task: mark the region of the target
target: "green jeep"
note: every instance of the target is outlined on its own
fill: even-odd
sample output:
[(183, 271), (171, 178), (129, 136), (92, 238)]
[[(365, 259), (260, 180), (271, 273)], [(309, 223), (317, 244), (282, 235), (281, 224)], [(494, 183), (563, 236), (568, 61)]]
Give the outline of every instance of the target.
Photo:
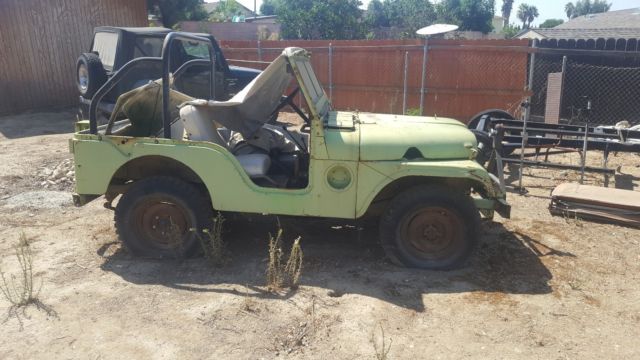
[[(156, 81), (121, 96), (109, 123), (98, 128), (94, 119), (78, 122), (70, 147), (75, 159), (77, 185), (73, 201), (80, 206), (104, 194), (109, 208), (118, 195), (122, 195), (115, 207), (115, 228), (125, 246), (134, 254), (155, 257), (187, 256), (199, 252), (198, 240), (190, 229), (209, 228), (215, 211), (348, 219), (378, 219), (381, 243), (390, 259), (396, 264), (427, 269), (450, 269), (460, 266), (469, 257), (480, 234), (480, 214), (491, 220), (495, 211), (508, 218), (510, 208), (496, 179), (474, 160), (477, 152), (475, 136), (461, 123), (453, 119), (335, 111), (311, 68), (309, 52), (299, 48), (286, 48), (282, 54), (240, 92), (228, 101), (194, 99), (171, 89), (170, 73), (166, 72), (163, 81)], [(289, 105), (302, 118), (298, 127), (278, 121), (280, 110)], [(301, 108), (295, 99), (300, 93), (305, 105)], [(116, 113), (124, 114), (127, 119), (118, 121)], [(175, 32), (177, 40), (186, 37)]]

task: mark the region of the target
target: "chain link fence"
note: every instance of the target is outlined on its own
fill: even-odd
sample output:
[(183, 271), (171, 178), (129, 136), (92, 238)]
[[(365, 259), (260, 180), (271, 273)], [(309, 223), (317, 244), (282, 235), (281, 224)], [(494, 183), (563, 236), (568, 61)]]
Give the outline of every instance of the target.
[[(548, 54), (536, 54), (532, 86), (531, 113), (533, 121), (544, 121), (549, 92), (553, 87), (549, 87), (549, 74), (562, 73), (562, 85), (560, 93), (560, 122), (570, 124), (582, 124), (586, 122), (599, 125), (614, 125), (619, 122), (626, 121), (631, 125), (640, 124), (640, 66), (631, 67), (622, 65), (613, 59), (607, 61), (608, 57), (606, 52), (597, 53), (597, 59), (593, 56), (572, 56), (569, 50), (566, 55)], [(587, 102), (591, 102), (591, 110), (587, 111)]]

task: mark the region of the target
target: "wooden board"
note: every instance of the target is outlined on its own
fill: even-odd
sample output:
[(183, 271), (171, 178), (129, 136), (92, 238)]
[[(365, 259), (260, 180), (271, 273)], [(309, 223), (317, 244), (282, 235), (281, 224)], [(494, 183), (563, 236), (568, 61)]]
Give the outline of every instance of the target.
[(549, 208), (551, 213), (555, 215), (574, 216), (587, 219), (592, 219), (600, 221), (611, 222), (633, 226), (640, 226), (640, 192), (619, 189), (582, 185), (575, 183), (565, 183), (556, 187), (551, 194), (552, 200)]
[(563, 82), (563, 72), (548, 73), (547, 91), (545, 113), (545, 123), (558, 124), (560, 119)]

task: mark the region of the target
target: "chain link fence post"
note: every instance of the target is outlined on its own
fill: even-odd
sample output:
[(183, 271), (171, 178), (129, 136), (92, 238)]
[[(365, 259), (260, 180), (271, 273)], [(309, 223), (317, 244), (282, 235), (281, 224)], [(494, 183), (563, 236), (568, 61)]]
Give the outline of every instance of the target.
[(403, 105), (402, 110), (403, 108), (402, 114), (406, 116), (407, 110), (407, 90), (408, 82), (407, 84), (408, 64), (408, 58), (409, 52), (405, 51), (404, 57), (403, 82)]
[(332, 102), (333, 98), (333, 48), (332, 43), (329, 43), (328, 54), (328, 71), (329, 93), (329, 98)]
[[(522, 182), (524, 163), (524, 152), (528, 139), (527, 128), (527, 124), (530, 119), (531, 111), (531, 96), (527, 96), (527, 104), (525, 108), (525, 112), (524, 117), (522, 135), (522, 142), (520, 152), (520, 157), (518, 187), (519, 191), (523, 192)], [(535, 73), (535, 61), (536, 55), (535, 51), (531, 53), (530, 61), (529, 74), (527, 89), (528, 91), (532, 91), (533, 85), (533, 80)], [(537, 39), (534, 39), (533, 42), (532, 47), (534, 51), (537, 46)]]
[(262, 51), (261, 42), (259, 39), (257, 42), (257, 49), (258, 61), (262, 61)]
[(426, 78), (426, 70), (428, 51), (428, 37), (426, 37), (423, 49), (422, 72), (420, 95), (420, 115), (424, 115), (424, 100), (426, 89), (425, 90)]

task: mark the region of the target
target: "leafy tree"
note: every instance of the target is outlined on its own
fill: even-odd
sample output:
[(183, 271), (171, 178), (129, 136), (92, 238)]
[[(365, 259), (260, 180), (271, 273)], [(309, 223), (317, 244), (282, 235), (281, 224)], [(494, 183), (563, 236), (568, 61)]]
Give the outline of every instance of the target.
[(389, 1), (385, 1), (385, 3), (379, 0), (371, 0), (368, 5), (366, 15), (366, 22), (368, 26), (376, 28), (382, 27), (386, 27), (390, 26), (387, 11)]
[(221, 0), (215, 10), (211, 13), (209, 17), (209, 21), (214, 22), (230, 22), (234, 16), (242, 14), (240, 7), (236, 1), (237, 0)]
[(264, 0), (261, 5), (260, 8), (260, 14), (263, 15), (274, 15), (276, 14), (277, 0)]
[(530, 28), (531, 24), (539, 15), (538, 10), (535, 6), (523, 3), (519, 6), (517, 14), (518, 19), (523, 22), (523, 28)]
[(494, 14), (495, 0), (442, 0), (437, 6), (438, 20), (446, 22), (456, 24), (464, 31), (480, 31), (484, 33), (490, 32), (493, 28), (492, 22)]
[(384, 4), (386, 16), (390, 26), (395, 26), (404, 29), (403, 37), (416, 37), (415, 31), (436, 21), (436, 13), (433, 5), (427, 0), (385, 0)]
[(276, 13), (281, 24), (281, 36), (286, 39), (359, 39), (364, 37), (364, 28), (361, 21), (362, 11), (358, 8), (361, 4), (360, 0), (279, 0), (276, 4)]
[(510, 22), (509, 22), (512, 9), (514, 0), (503, 0), (503, 3), (501, 8), (501, 12), (503, 19), (503, 28), (507, 28), (508, 27)]
[(568, 18), (571, 19), (576, 17), (590, 14), (601, 13), (609, 11), (612, 5), (605, 0), (578, 0), (574, 3), (570, 2), (565, 5), (565, 12)]
[(521, 29), (522, 28), (518, 25), (510, 24), (503, 28), (503, 33), (506, 39), (507, 38), (512, 38), (516, 36), (517, 34)]
[(203, 5), (205, 1), (201, 0), (147, 0), (148, 9), (154, 14), (159, 15), (165, 27), (172, 27), (181, 21), (188, 20), (198, 21), (207, 19), (208, 15)]
[(564, 20), (560, 19), (547, 19), (539, 25), (539, 28), (552, 28), (561, 24), (564, 23)]

